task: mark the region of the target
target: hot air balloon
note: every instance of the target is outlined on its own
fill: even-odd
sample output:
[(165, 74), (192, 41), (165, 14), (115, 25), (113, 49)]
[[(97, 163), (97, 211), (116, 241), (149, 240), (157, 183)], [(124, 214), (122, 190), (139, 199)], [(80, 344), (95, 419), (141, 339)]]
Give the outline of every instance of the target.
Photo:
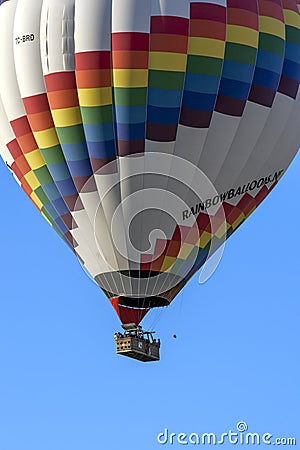
[(23, 190), (49, 223), (75, 254), (85, 269), (105, 293), (119, 317), (126, 333), (116, 333), (117, 352), (144, 361), (158, 360), (160, 343), (138, 325), (151, 309), (168, 306), (188, 281), (264, 200), (281, 178), (296, 154), (300, 141), (299, 121), (300, 105), (300, 0), (2, 0), (0, 8), (0, 117), (1, 155)]

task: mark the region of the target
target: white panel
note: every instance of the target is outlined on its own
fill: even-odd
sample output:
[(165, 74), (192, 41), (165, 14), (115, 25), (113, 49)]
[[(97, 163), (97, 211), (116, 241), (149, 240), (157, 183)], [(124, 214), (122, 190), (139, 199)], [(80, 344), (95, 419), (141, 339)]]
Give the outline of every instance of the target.
[(150, 27), (151, 0), (112, 0), (112, 32), (150, 32)]
[(154, 15), (177, 16), (182, 17), (189, 18), (189, 1), (187, 0), (176, 1), (172, 0), (152, 0), (151, 7), (151, 14)]
[(217, 191), (221, 193), (231, 188), (232, 187), (246, 165), (248, 160), (256, 145), (257, 141), (263, 130), (270, 113), (271, 109), (251, 102), (248, 102), (235, 137), (229, 152), (219, 172), (215, 185)]
[(257, 143), (250, 156), (244, 168), (240, 174), (236, 179), (236, 184), (241, 185), (254, 179), (259, 172), (260, 174), (260, 168), (263, 167), (271, 155), (285, 128), (294, 105), (294, 101), (290, 98), (280, 93), (277, 93), (274, 103), (262, 133), (258, 138)]
[[(23, 98), (38, 94), (45, 92), (42, 70), (40, 59), (40, 19), (43, 0), (19, 0), (16, 11), (14, 25), (14, 48), (15, 64), (20, 91)], [(25, 42), (22, 40), (25, 35)]]
[(0, 86), (0, 93), (7, 116), (10, 121), (22, 117), (25, 113), (21, 99), (16, 77), (13, 50), (13, 29), (14, 17), (17, 1), (15, 0), (10, 0), (1, 5), (0, 24), (0, 40), (1, 44), (0, 55), (0, 65), (1, 69)]
[(200, 159), (198, 166), (210, 179), (214, 183), (225, 159), (230, 150), (232, 143), (241, 120), (241, 118), (229, 116), (216, 112), (214, 112), (212, 120), (204, 147)]
[(111, 50), (111, 4), (112, 4), (111, 0), (89, 0), (88, 2), (85, 0), (75, 0), (75, 53), (90, 51)]
[(44, 75), (55, 72), (72, 71), (75, 69), (74, 54), (74, 6), (75, 0), (44, 0), (42, 9), (40, 30), (41, 48), (41, 52)]

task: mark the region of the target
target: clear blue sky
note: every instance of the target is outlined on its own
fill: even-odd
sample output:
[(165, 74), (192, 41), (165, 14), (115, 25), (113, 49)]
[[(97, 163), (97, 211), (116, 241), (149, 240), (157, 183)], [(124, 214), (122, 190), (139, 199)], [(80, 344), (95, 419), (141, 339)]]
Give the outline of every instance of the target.
[[(251, 432), (270, 433), (277, 437), (296, 437), (300, 446), (300, 279), (299, 263), (300, 243), (299, 181), (300, 160), (299, 154), (281, 182), (266, 201), (229, 241), (219, 268), (205, 285), (199, 285), (196, 276), (182, 292), (172, 306), (160, 315), (156, 329), (163, 342), (161, 363), (144, 364), (115, 355), (113, 333), (119, 329), (117, 317), (103, 294), (85, 275), (74, 257), (25, 197), (2, 162), (0, 166), (1, 229), (0, 289), (0, 450), (153, 450), (165, 447), (157, 443), (157, 435), (166, 428), (171, 432), (222, 433), (235, 428), (238, 421), (246, 421)], [(185, 448), (177, 444), (166, 448)], [(221, 448), (233, 448), (228, 443)]]

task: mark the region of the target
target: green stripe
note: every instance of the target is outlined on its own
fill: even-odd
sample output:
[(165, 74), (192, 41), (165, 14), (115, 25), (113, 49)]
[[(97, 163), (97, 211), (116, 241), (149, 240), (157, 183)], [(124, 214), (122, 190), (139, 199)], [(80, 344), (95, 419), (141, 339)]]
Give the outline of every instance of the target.
[(187, 72), (192, 73), (205, 75), (216, 76), (220, 76), (222, 71), (223, 64), (223, 60), (218, 58), (209, 57), (201, 56), (189, 55), (187, 65)]
[(78, 125), (77, 125), (66, 127), (58, 127), (56, 128), (59, 139), (62, 145), (65, 144), (75, 144), (81, 142), (85, 142), (85, 137), (83, 128), (81, 124)]
[(227, 42), (226, 45), (225, 51), (225, 55), (224, 59), (227, 60), (244, 63), (255, 66), (256, 62), (257, 54), (257, 49), (252, 47), (240, 44)]
[(53, 223), (54, 223), (52, 218), (49, 214), (47, 210), (46, 210), (44, 206), (41, 209), (41, 210), (46, 217), (50, 222), (53, 227)]
[(146, 105), (147, 101), (147, 88), (114, 88), (113, 90), (114, 100), (116, 105), (121, 106), (133, 106)]
[(183, 89), (185, 76), (185, 73), (179, 72), (166, 71), (162, 71), (150, 70), (149, 73), (149, 87), (154, 88), (172, 90), (178, 90)]
[(50, 203), (50, 202), (47, 196), (43, 190), (41, 186), (39, 186), (34, 192), (43, 205), (48, 205), (46, 204)]
[(113, 122), (113, 116), (112, 105), (105, 105), (107, 106), (89, 107), (81, 107), (81, 113), (84, 125), (85, 124), (101, 124)]
[(265, 33), (260, 33), (259, 42), (259, 49), (265, 51), (278, 54), (279, 56), (283, 56), (285, 51), (285, 41), (282, 39), (276, 36)]
[(286, 41), (293, 43), (297, 45), (300, 45), (300, 30), (297, 28), (290, 26), (286, 25)]
[(35, 170), (34, 169), (34, 174), (35, 174), (38, 180), (41, 184), (42, 185), (46, 185), (54, 182), (51, 176), (47, 167), (48, 166), (44, 166), (40, 168)]
[(58, 145), (57, 145), (52, 147), (43, 149), (43, 148), (40, 149), (43, 157), (47, 165), (51, 165), (58, 164), (64, 162), (66, 162), (60, 146)]

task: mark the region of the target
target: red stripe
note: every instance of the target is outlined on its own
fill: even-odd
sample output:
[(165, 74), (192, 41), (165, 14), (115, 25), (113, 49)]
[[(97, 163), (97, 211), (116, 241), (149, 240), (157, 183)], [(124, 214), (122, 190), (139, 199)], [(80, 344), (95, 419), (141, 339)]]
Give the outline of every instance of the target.
[(81, 70), (86, 70), (107, 69), (111, 69), (111, 55), (110, 51), (90, 51), (92, 52), (87, 52), (75, 54), (75, 58), (76, 70), (80, 71)]
[(11, 156), (15, 159), (13, 160), (17, 160), (18, 157), (22, 156), (22, 151), (16, 139), (15, 139), (7, 144), (7, 148), (9, 149)]
[(244, 9), (238, 9), (228, 8), (228, 14), (227, 18), (228, 24), (236, 25), (254, 29), (258, 31), (259, 27), (259, 23), (258, 14), (253, 12), (247, 11)]
[(49, 74), (44, 77), (45, 81), (47, 92), (53, 92), (61, 90), (66, 90), (77, 89), (76, 83), (75, 74), (74, 72), (59, 72), (61, 73), (57, 73)]
[(283, 9), (286, 9), (294, 11), (298, 13), (299, 15), (299, 11), (297, 5), (296, 0), (282, 0)]
[(125, 32), (123, 33), (112, 33), (112, 50), (116, 51), (121, 50), (144, 51), (149, 51), (149, 33), (143, 33)]
[(11, 121), (11, 125), (13, 129), (14, 133), (17, 138), (32, 133), (28, 120), (26, 116), (24, 116), (22, 117)]
[(242, 9), (254, 12), (258, 13), (257, 12), (257, 0), (246, 0), (248, 1), (242, 0), (227, 0), (227, 9), (229, 8), (233, 8)]
[(284, 22), (284, 17), (283, 12), (282, 5), (277, 3), (277, 1), (265, 0), (258, 0), (259, 10), (259, 15), (261, 16), (272, 17), (281, 21)]
[(48, 111), (50, 109), (49, 106), (47, 96), (44, 92), (44, 94), (41, 94), (29, 97), (23, 99), (23, 102), (27, 115), (36, 114), (42, 112)]
[(151, 19), (151, 33), (168, 34), (183, 35), (187, 36), (189, 29), (189, 20), (185, 18), (172, 16), (153, 16)]
[(192, 3), (191, 6), (191, 19), (200, 19), (220, 21), (221, 22), (226, 23), (226, 8), (222, 6), (218, 5), (213, 5), (205, 3)]

